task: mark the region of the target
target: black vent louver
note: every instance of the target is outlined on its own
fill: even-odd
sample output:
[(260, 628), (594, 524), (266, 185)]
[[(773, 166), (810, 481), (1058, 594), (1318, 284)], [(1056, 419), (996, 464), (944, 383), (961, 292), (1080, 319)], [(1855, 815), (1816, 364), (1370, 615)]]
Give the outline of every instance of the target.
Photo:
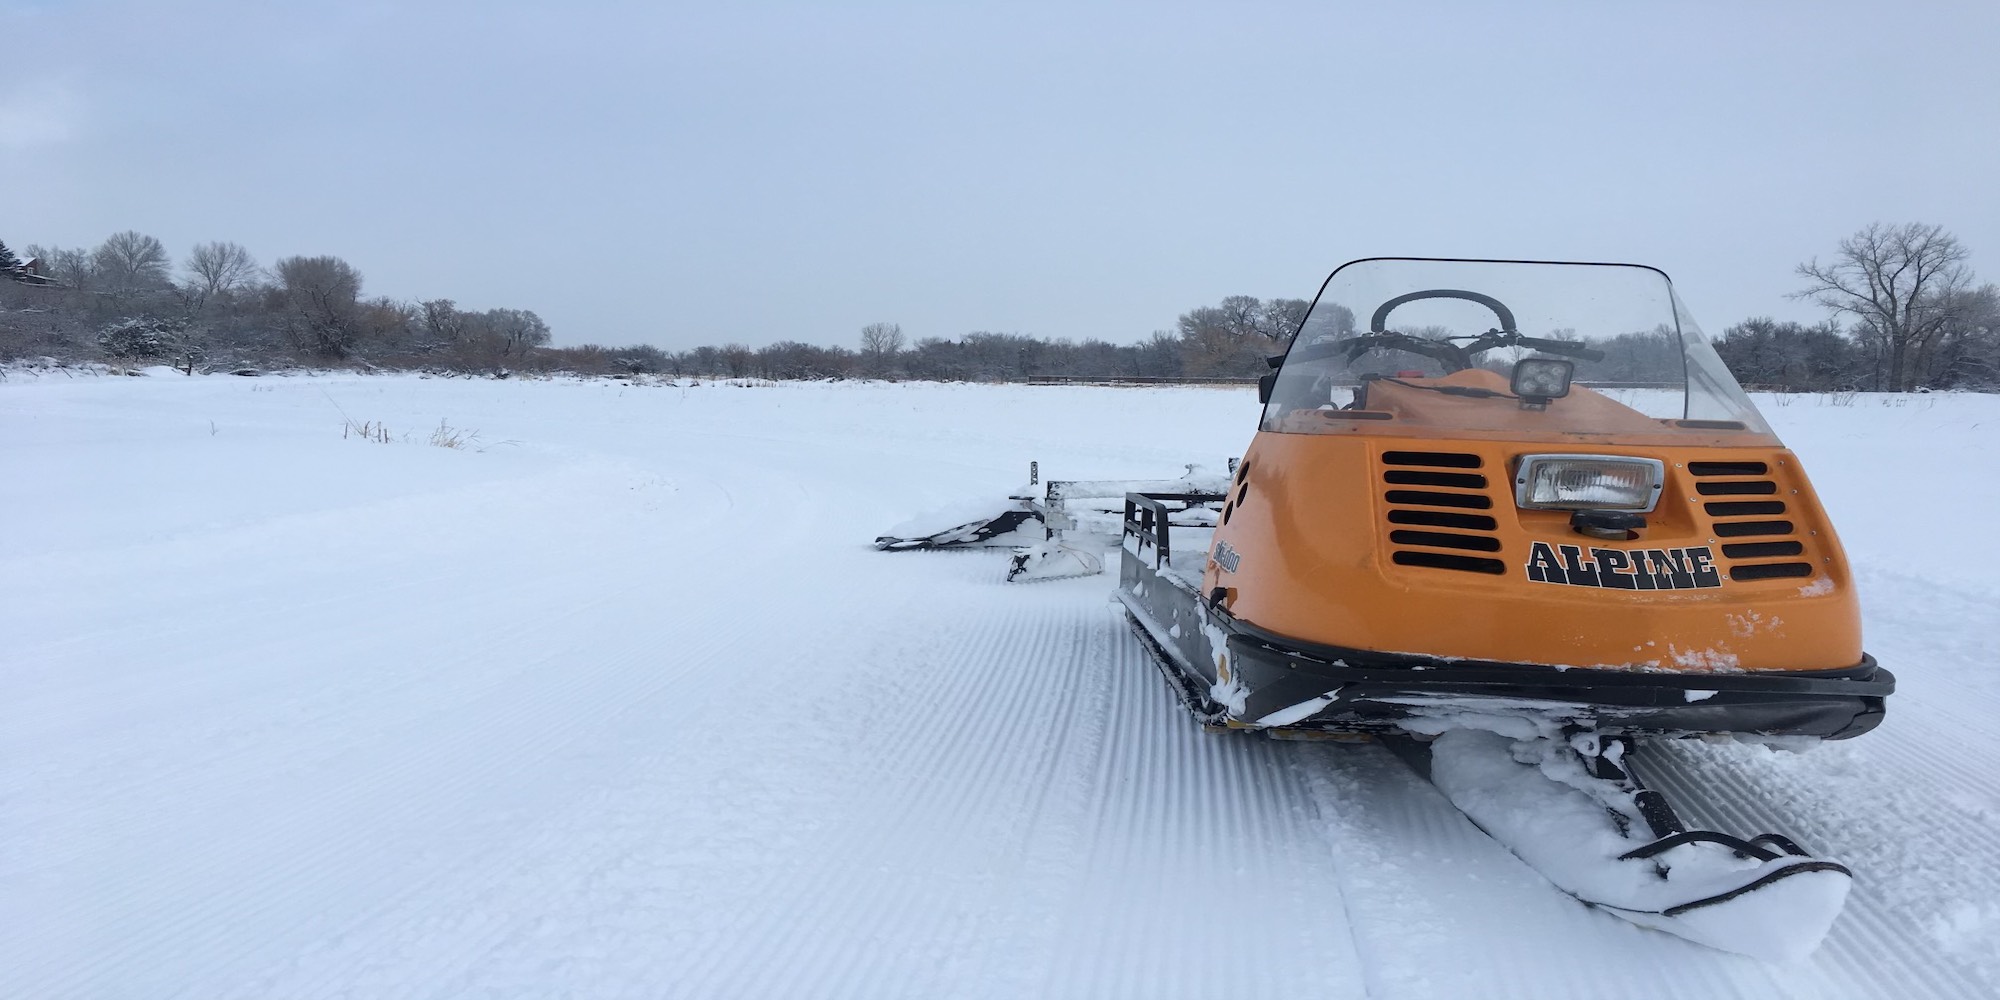
[(1814, 575), (1813, 564), (1802, 560), (1806, 547), (1796, 536), (1796, 524), (1785, 516), (1790, 512), (1766, 462), (1688, 462), (1687, 471), (1697, 479), (1695, 490), (1712, 522), (1713, 534), (1726, 541), (1721, 546), (1721, 556), (1728, 564), (1729, 579), (1736, 581), (1800, 578)]
[(1382, 454), (1384, 498), (1392, 506), (1385, 517), (1393, 527), (1388, 536), (1392, 546), (1391, 561), (1397, 565), (1498, 575), (1506, 571), (1505, 563), (1491, 555), (1501, 550), (1496, 518), (1483, 512), (1494, 508), (1487, 476), (1475, 471), (1484, 464), (1478, 455), (1463, 453), (1393, 451)]

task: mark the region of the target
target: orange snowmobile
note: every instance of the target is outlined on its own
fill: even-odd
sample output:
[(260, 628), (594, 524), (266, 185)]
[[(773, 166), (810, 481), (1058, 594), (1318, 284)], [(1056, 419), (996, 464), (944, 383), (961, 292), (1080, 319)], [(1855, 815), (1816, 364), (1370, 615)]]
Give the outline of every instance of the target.
[[(1858, 606), (1842, 550), (1798, 459), (1780, 443), (1683, 308), (1662, 271), (1628, 265), (1369, 258), (1335, 270), (1261, 390), (1262, 423), (1223, 494), (1127, 497), (1118, 595), (1138, 632), (1188, 707), (1211, 728), (1380, 736), (1411, 760), (1471, 819), (1571, 894), (1633, 920), (1723, 948), (1766, 956), (1803, 955), (1824, 936), (1847, 894), (1849, 872), (1777, 834), (1745, 839), (1687, 827), (1660, 793), (1643, 785), (1626, 755), (1636, 739), (1697, 737), (1795, 744), (1860, 735), (1879, 724), (1894, 678), (1862, 651)], [(1211, 500), (1222, 504), (1213, 530), (1170, 526), (1169, 513)]]

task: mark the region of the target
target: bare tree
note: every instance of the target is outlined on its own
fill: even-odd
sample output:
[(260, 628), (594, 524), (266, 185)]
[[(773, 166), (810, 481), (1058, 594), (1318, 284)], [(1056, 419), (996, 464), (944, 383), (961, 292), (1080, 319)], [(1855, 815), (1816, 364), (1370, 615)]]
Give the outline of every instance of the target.
[(1267, 301), (1259, 315), (1259, 329), (1272, 343), (1274, 348), (1281, 350), (1300, 328), (1311, 305), (1307, 300), (1278, 298)]
[(1155, 329), (1148, 340), (1132, 349), (1136, 356), (1131, 373), (1142, 376), (1165, 377), (1183, 374), (1183, 363), (1179, 338), (1174, 331)]
[(466, 317), (456, 309), (455, 302), (449, 299), (422, 300), (418, 305), (419, 321), (433, 344), (439, 346), (457, 344), (466, 338)]
[(711, 345), (702, 345), (689, 352), (689, 362), (693, 374), (700, 376), (714, 376), (723, 371), (724, 366), (719, 349)]
[(1919, 358), (1927, 385), (1990, 390), (2000, 387), (2000, 287), (1990, 283), (1976, 288), (1967, 288), (1952, 296), (1948, 304), (1950, 319), (1946, 332)]
[(418, 308), (409, 303), (385, 297), (379, 297), (359, 304), (356, 314), (358, 338), (383, 348), (398, 349), (406, 346), (408, 337), (417, 326)]
[(1888, 390), (1905, 391), (1915, 387), (1924, 376), (1932, 351), (1952, 326), (1952, 311), (1972, 278), (1965, 262), (1969, 254), (1956, 238), (1939, 226), (1913, 223), (1896, 226), (1874, 223), (1842, 241), (1832, 262), (1821, 264), (1817, 258), (1799, 266), (1796, 272), (1809, 283), (1792, 297), (1808, 299), (1832, 311), (1855, 317), (1862, 342), (1878, 348), (1878, 379), (1885, 374)]
[(863, 327), (861, 333), (861, 352), (864, 371), (870, 375), (879, 376), (888, 374), (894, 360), (904, 346), (904, 335), (899, 324), (883, 322), (876, 322)]
[(904, 335), (899, 324), (880, 322), (868, 324), (861, 330), (861, 347), (864, 354), (878, 356), (893, 355), (901, 351), (904, 344)]
[(739, 378), (747, 376), (755, 359), (755, 353), (746, 345), (738, 343), (730, 343), (719, 349), (719, 359), (728, 376), (732, 378)]
[(1273, 311), (1254, 296), (1226, 296), (1219, 305), (1198, 307), (1183, 314), (1177, 320), (1184, 367), (1188, 373), (1213, 376), (1250, 374), (1263, 370), (1262, 359), (1281, 347), (1280, 337), (1291, 332), (1278, 333), (1273, 324)]
[(154, 237), (128, 230), (112, 234), (91, 255), (97, 276), (113, 290), (134, 290), (164, 288), (169, 284), (170, 259), (162, 243)]
[(279, 260), (274, 268), (285, 303), (285, 319), (288, 332), (299, 347), (323, 359), (344, 357), (354, 345), (358, 326), (359, 296), (362, 280), (360, 272), (341, 259), (329, 256), (308, 257), (294, 256)]
[[(1261, 354), (1241, 337), (1248, 327), (1246, 310), (1204, 305), (1184, 313), (1177, 320), (1183, 367), (1187, 373), (1204, 376), (1226, 375), (1249, 369)], [(1225, 299), (1225, 303), (1248, 298), (1239, 296)]]
[(488, 328), (501, 344), (501, 354), (519, 357), (532, 348), (546, 345), (551, 340), (551, 331), (544, 321), (532, 311), (500, 308), (489, 310), (484, 314)]
[(195, 308), (218, 295), (234, 291), (248, 285), (257, 275), (257, 262), (247, 249), (233, 242), (216, 241), (197, 244), (190, 252), (183, 265), (188, 274), (187, 293)]

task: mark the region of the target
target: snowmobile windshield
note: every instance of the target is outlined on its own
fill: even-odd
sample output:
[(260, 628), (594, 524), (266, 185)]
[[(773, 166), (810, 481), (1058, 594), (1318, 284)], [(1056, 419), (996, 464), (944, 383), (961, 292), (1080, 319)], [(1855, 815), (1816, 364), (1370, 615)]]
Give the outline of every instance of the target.
[(1281, 433), (1431, 435), (1446, 433), (1489, 439), (1627, 441), (1635, 443), (1775, 443), (1767, 425), (1678, 299), (1664, 272), (1634, 265), (1370, 258), (1346, 264), (1329, 276), (1289, 347), (1266, 404), (1262, 429)]

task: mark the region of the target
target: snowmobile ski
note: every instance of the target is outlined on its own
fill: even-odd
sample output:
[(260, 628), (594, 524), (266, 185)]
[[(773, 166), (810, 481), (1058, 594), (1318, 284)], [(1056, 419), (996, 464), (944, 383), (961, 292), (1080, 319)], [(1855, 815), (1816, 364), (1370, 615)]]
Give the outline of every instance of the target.
[(873, 543), (877, 549), (891, 551), (936, 549), (957, 546), (983, 546), (998, 537), (1014, 533), (1032, 522), (1039, 523), (1041, 519), (1037, 512), (1024, 506), (1005, 511), (990, 517), (980, 518), (927, 534), (912, 536), (883, 535), (876, 538)]
[(1745, 839), (1718, 832), (1688, 829), (1660, 792), (1640, 784), (1627, 761), (1631, 742), (1586, 733), (1506, 734), (1478, 728), (1454, 728), (1422, 742), (1407, 737), (1384, 740), (1473, 823), (1570, 896), (1632, 922), (1720, 949), (1774, 961), (1798, 960), (1816, 949), (1841, 911), (1851, 883), (1851, 872), (1839, 863), (1812, 856), (1787, 836), (1767, 833)]

